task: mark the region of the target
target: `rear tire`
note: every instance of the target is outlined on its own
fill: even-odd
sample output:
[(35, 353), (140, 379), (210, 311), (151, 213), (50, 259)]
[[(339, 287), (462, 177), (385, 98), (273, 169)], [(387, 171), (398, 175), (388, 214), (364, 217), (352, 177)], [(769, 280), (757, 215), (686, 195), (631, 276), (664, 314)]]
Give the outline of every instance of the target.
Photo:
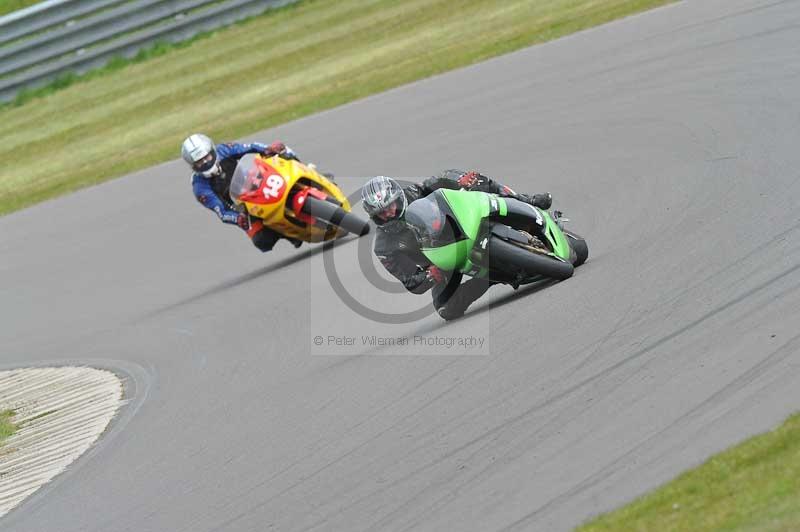
[(551, 256), (532, 252), (494, 236), (489, 241), (487, 248), (490, 264), (500, 264), (505, 271), (521, 272), (526, 277), (544, 276), (560, 280), (566, 279), (572, 276), (574, 272), (574, 267), (571, 263), (562, 261)]
[(361, 236), (366, 235), (370, 230), (370, 226), (368, 222), (330, 202), (318, 199), (309, 195), (306, 198), (303, 208), (303, 212), (323, 221), (328, 222), (348, 232)]

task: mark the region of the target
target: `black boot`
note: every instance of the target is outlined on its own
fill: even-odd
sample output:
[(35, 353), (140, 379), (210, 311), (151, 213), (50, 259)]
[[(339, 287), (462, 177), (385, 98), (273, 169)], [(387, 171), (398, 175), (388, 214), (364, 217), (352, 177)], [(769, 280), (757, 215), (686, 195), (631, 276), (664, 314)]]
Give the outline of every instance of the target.
[(484, 279), (477, 279), (473, 278), (466, 281), (458, 286), (454, 293), (448, 297), (447, 293), (434, 294), (434, 306), (439, 316), (447, 321), (453, 320), (462, 317), (465, 313), (468, 307), (476, 300), (484, 294), (493, 283)]
[(533, 196), (533, 200), (532, 204), (536, 207), (546, 210), (550, 208), (552, 204), (552, 195), (549, 193), (543, 193), (541, 194), (536, 194)]
[(550, 208), (552, 204), (552, 197), (550, 193), (545, 193), (541, 194), (530, 195), (522, 194), (518, 194), (517, 199), (524, 202), (544, 210), (546, 210)]

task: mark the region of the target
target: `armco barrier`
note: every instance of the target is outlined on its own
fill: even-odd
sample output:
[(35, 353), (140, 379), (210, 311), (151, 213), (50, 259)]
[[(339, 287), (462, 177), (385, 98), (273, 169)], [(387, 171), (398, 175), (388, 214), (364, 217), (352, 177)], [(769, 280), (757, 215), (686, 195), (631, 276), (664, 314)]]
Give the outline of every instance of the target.
[[(208, 31), (289, 3), (294, 0), (147, 0), (128, 1), (112, 0), (53, 0), (34, 5), (35, 10), (31, 8), (0, 18), (0, 43), (5, 42), (5, 46), (0, 46), (0, 101), (9, 101), (23, 88), (40, 86), (69, 72), (80, 74), (102, 65), (115, 56), (132, 57), (141, 49), (160, 41), (178, 42), (203, 31)], [(13, 43), (8, 37), (9, 33), (15, 36)]]

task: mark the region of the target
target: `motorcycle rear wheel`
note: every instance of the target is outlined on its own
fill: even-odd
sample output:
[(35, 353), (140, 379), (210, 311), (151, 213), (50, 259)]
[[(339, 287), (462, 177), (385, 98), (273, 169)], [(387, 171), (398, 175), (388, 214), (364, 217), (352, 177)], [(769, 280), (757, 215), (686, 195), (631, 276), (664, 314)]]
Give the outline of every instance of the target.
[(574, 272), (574, 267), (571, 263), (563, 261), (548, 254), (534, 252), (497, 237), (493, 235), (487, 245), (487, 251), (492, 269), (499, 269), (521, 273), (523, 277), (528, 278), (539, 276), (544, 276), (559, 280), (563, 280), (572, 276)]

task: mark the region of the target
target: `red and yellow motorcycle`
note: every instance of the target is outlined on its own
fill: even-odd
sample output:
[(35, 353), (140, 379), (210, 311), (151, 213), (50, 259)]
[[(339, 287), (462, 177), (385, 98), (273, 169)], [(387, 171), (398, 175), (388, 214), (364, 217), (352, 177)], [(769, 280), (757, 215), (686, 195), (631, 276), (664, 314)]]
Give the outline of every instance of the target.
[(320, 173), (311, 165), (306, 165), (294, 159), (283, 158), (277, 155), (268, 157), (256, 154), (247, 154), (239, 160), (228, 191), (233, 202), (252, 217), (262, 220), (264, 225), (286, 237), (309, 242), (321, 242), (343, 236), (349, 232), (361, 236), (367, 234), (370, 229), (369, 222), (351, 213), (351, 207), (347, 198), (335, 183)]

